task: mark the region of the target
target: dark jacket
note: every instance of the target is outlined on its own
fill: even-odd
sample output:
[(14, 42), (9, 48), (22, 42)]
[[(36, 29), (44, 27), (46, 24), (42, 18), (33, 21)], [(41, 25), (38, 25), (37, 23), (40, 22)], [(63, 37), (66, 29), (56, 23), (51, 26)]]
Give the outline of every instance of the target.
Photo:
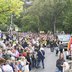
[(64, 48), (63, 44), (59, 44), (59, 49), (63, 49)]
[(29, 63), (30, 66), (32, 63), (32, 58), (28, 56), (26, 58)]
[(53, 48), (54, 46), (54, 42), (52, 40), (50, 43), (50, 48)]
[(23, 49), (24, 48), (28, 46), (27, 42), (24, 42), (22, 45)]
[(45, 53), (42, 49), (40, 52), (39, 50), (37, 55), (39, 60), (40, 59), (42, 60), (45, 59), (45, 55), (44, 57)]
[(64, 65), (62, 64), (66, 61), (63, 59), (58, 59), (56, 62), (56, 67), (60, 70), (62, 71), (63, 69), (64, 68), (60, 65)]

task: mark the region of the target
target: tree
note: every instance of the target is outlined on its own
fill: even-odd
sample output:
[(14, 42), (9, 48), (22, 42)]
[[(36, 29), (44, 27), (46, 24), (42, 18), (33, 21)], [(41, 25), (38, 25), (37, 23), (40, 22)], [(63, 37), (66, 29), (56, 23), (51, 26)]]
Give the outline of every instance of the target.
[(66, 10), (65, 11), (63, 24), (65, 32), (68, 33), (72, 33), (72, 0), (69, 0), (67, 6)]
[(18, 16), (21, 11), (22, 13), (23, 8), (23, 4), (25, 4), (20, 0), (0, 0), (0, 24), (4, 23), (2, 24), (6, 23), (11, 14), (14, 14)]
[(50, 30), (54, 32), (56, 31), (56, 29), (61, 30), (65, 30), (67, 29), (63, 29), (67, 27), (63, 27), (66, 25), (64, 24), (63, 23), (65, 19), (66, 14), (67, 15), (66, 13), (69, 13), (67, 10), (71, 9), (70, 6), (72, 3), (72, 1), (70, 0), (34, 0), (33, 6), (31, 8), (30, 6), (29, 12), (30, 14), (39, 16), (39, 21), (40, 19), (39, 24), (40, 30), (45, 30), (46, 31)]
[(22, 25), (22, 31), (27, 31), (38, 32), (38, 28), (39, 20), (38, 16), (34, 15), (36, 16), (31, 15), (27, 15), (23, 17), (21, 21)]
[(72, 17), (71, 19), (72, 13), (71, 15), (72, 9), (72, 0), (31, 0), (33, 1), (32, 4), (33, 2), (32, 6), (26, 7), (24, 11), (19, 18), (15, 20), (15, 24), (23, 30), (21, 31), (37, 31), (44, 30), (46, 32), (49, 30), (55, 32), (57, 30), (62, 30), (60, 31), (65, 30), (67, 32), (71, 32), (72, 28), (71, 29), (72, 24), (71, 26), (72, 20), (71, 22)]
[(55, 26), (57, 23), (57, 19), (58, 21), (59, 17), (62, 13), (64, 9), (66, 2), (66, 0), (35, 0), (32, 7), (30, 8), (30, 12), (29, 13), (33, 15), (38, 15), (39, 16), (40, 24), (39, 22), (40, 30), (45, 30), (46, 31), (50, 30), (54, 31), (55, 30)]

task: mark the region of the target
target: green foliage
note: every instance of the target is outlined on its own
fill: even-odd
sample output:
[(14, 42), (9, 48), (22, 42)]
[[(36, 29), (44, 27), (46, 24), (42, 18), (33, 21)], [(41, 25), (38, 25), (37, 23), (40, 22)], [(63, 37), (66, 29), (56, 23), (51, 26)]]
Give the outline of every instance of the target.
[(22, 31), (29, 31), (38, 32), (38, 28), (39, 20), (38, 16), (34, 15), (36, 16), (31, 15), (27, 15), (23, 17), (21, 21), (22, 25)]
[(72, 11), (68, 13), (65, 17), (64, 21), (63, 22), (64, 28), (66, 32), (72, 33)]
[(0, 25), (0, 30), (5, 31), (7, 30), (7, 24), (3, 24), (5, 23), (1, 24)]
[[(43, 31), (43, 29), (46, 33), (48, 30), (55, 32), (55, 30), (63, 30), (66, 32), (69, 32), (69, 34), (72, 30), (72, 0), (30, 0), (33, 1), (32, 6), (28, 7), (30, 6), (26, 7), (24, 4), (25, 9), (24, 7), (24, 11), (23, 8), (23, 2), (19, 0), (0, 0), (0, 23), (2, 23), (2, 25), (7, 22), (8, 25), (9, 23), (11, 22), (7, 20), (11, 19), (9, 17), (12, 13), (16, 15), (17, 17), (21, 11), (22, 12), (22, 13), (21, 13), (19, 18), (15, 17), (13, 19), (14, 24), (15, 24), (20, 28), (21, 28), (22, 31), (28, 31), (37, 32), (41, 30)], [(7, 25), (4, 26), (7, 27)], [(56, 29), (55, 28), (56, 26)], [(22, 11), (23, 10), (23, 12)]]
[(21, 11), (22, 13), (23, 7), (23, 2), (20, 0), (0, 0), (0, 23), (6, 23), (8, 18), (9, 18), (11, 14), (14, 14), (18, 16)]
[[(57, 24), (58, 26), (57, 21), (59, 20), (59, 16), (60, 16), (63, 10), (66, 3), (66, 1), (64, 0), (65, 1), (61, 0), (40, 0), (42, 1), (38, 0), (35, 0), (32, 7), (31, 7), (29, 11), (31, 11), (29, 13), (33, 15), (38, 15), (39, 17), (40, 23), (39, 24), (40, 30), (45, 30), (46, 31), (50, 30), (54, 31), (54, 23)], [(57, 23), (55, 23), (55, 22), (56, 22)]]
[[(32, 7), (30, 8), (30, 12), (29, 13), (33, 15), (38, 15), (39, 17), (39, 22), (40, 20), (39, 25), (40, 30), (42, 30), (46, 31), (50, 30), (54, 31), (54, 24), (56, 26), (56, 30), (65, 30), (67, 32), (71, 32), (72, 28), (71, 25), (72, 27), (71, 22), (72, 24), (71, 18), (72, 20), (71, 16), (72, 16), (71, 14), (72, 10), (72, 0), (40, 0), (42, 1), (38, 0), (35, 0)], [(68, 27), (70, 28), (67, 28)]]

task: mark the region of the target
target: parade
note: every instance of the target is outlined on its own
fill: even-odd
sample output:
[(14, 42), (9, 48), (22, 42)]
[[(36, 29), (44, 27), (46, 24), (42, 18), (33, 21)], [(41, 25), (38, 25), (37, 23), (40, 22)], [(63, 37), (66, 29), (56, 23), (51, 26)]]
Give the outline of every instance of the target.
[[(8, 35), (1, 33), (0, 40), (0, 69), (5, 72), (11, 72), (9, 71), (14, 72), (28, 72), (35, 68), (38, 69), (41, 67), (40, 64), (41, 63), (43, 70), (45, 67), (45, 63), (44, 61), (46, 57), (45, 56), (45, 51), (46, 47), (48, 50), (49, 48), (51, 52), (57, 51), (56, 52), (56, 56), (59, 56), (60, 61), (58, 60), (57, 59), (56, 65), (57, 69), (55, 70), (58, 70), (58, 69), (62, 72), (63, 72), (63, 66), (59, 66), (67, 61), (63, 60), (63, 62), (60, 58), (64, 59), (64, 50), (63, 52), (64, 48), (63, 43), (58, 40), (58, 38), (52, 34), (48, 35), (46, 34), (42, 34), (38, 33), (40, 34), (28, 33), (22, 33), (21, 35), (21, 32), (19, 37), (18, 35), (18, 39), (16, 35), (14, 35), (6, 34)], [(72, 59), (70, 58), (71, 54), (71, 48), (70, 46), (71, 44), (72, 38), (70, 38), (69, 43), (71, 43), (68, 45), (67, 52), (69, 52), (70, 54), (66, 55), (66, 57)], [(56, 71), (58, 72), (60, 71)], [(68, 68), (69, 70), (69, 67)]]
[(72, 0), (0, 0), (0, 72), (72, 72)]

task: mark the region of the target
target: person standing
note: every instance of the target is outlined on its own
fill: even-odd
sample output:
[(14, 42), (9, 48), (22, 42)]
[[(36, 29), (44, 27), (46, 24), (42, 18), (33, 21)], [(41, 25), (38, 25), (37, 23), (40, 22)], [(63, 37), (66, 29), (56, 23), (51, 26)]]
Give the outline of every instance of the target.
[(54, 40), (50, 41), (50, 48), (51, 52), (54, 52)]
[(32, 68), (32, 59), (31, 54), (27, 53), (27, 57), (26, 58), (29, 63), (29, 69), (31, 72)]
[(21, 59), (22, 71), (23, 72), (29, 72), (29, 63), (26, 58), (22, 56)]
[(72, 54), (72, 35), (68, 44), (68, 50), (70, 53), (71, 56)]
[(59, 47), (60, 53), (63, 53), (64, 46), (63, 46), (62, 42), (63, 41), (59, 42)]
[(33, 55), (32, 56), (32, 67), (35, 67), (36, 69), (37, 65), (37, 51), (35, 50)]
[(58, 44), (58, 42), (55, 42), (55, 44), (56, 56), (58, 56), (59, 49)]
[(39, 69), (40, 65), (39, 67), (41, 61), (42, 63), (43, 70), (45, 68), (44, 65), (45, 53), (45, 52), (43, 48), (39, 48), (41, 49), (39, 50), (37, 55), (38, 57), (38, 62), (37, 66)]
[(2, 68), (3, 72), (14, 72), (12, 67), (10, 66), (8, 62), (6, 62), (6, 64), (5, 62), (3, 66), (2, 64)]

